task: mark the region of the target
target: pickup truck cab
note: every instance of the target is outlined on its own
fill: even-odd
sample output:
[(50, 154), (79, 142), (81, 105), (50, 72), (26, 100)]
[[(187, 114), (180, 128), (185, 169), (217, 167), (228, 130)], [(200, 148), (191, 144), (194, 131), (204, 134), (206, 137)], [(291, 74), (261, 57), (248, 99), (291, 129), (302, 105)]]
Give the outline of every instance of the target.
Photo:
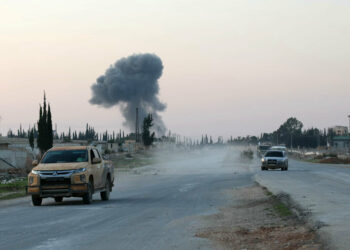
[(288, 170), (288, 158), (286, 154), (286, 151), (280, 150), (270, 150), (265, 153), (261, 160), (261, 170), (276, 169), (280, 168), (283, 172), (284, 171)]
[(257, 147), (257, 153), (260, 158), (262, 156), (270, 149), (271, 145), (269, 144), (259, 144)]
[(70, 146), (68, 147), (59, 147), (53, 148), (47, 151), (40, 162), (33, 161), (34, 167), (28, 177), (27, 193), (31, 195), (33, 205), (40, 206), (43, 198), (53, 197), (56, 202), (62, 202), (63, 197), (82, 197), (84, 203), (89, 205), (92, 201), (92, 197), (95, 192), (100, 192), (101, 200), (109, 200), (110, 193), (114, 184), (114, 169), (111, 162), (103, 159), (96, 147), (88, 146)]

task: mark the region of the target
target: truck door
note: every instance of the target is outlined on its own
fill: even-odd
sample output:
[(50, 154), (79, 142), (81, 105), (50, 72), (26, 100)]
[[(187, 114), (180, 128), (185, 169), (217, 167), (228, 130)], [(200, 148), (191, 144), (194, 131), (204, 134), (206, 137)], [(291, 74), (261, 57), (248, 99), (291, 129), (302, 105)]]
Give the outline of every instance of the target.
[(92, 173), (94, 180), (94, 187), (97, 188), (98, 188), (100, 184), (99, 185), (100, 180), (99, 173), (99, 165), (101, 164), (95, 163), (97, 164), (93, 164), (93, 161), (96, 157), (96, 155), (92, 148), (90, 151), (91, 173)]
[(103, 172), (103, 164), (102, 159), (99, 153), (96, 149), (93, 149), (94, 157), (100, 160), (100, 163), (94, 164), (96, 168), (96, 186), (99, 188), (103, 186), (101, 185), (104, 185), (102, 178)]

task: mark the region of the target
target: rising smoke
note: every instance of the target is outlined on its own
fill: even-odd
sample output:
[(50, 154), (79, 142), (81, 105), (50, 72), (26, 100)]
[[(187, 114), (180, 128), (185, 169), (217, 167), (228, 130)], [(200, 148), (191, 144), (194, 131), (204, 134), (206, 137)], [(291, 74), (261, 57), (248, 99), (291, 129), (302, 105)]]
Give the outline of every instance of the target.
[(162, 76), (163, 65), (161, 59), (154, 54), (147, 54), (135, 54), (119, 60), (106, 71), (104, 75), (100, 76), (95, 83), (91, 86), (92, 92), (91, 104), (98, 105), (108, 108), (118, 105), (125, 119), (124, 125), (134, 132), (135, 126), (136, 108), (139, 108), (139, 118), (140, 124), (148, 113), (152, 113), (154, 121), (154, 128), (158, 135), (165, 134), (166, 129), (159, 112), (166, 110), (166, 105), (158, 99), (159, 88), (158, 79)]

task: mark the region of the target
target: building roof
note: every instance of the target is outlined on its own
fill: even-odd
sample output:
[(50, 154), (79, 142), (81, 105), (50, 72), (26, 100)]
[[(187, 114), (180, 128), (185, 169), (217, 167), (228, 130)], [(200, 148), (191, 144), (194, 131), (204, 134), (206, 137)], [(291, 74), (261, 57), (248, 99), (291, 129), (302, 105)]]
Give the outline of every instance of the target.
[(334, 136), (333, 139), (333, 141), (349, 141), (350, 140), (350, 136)]

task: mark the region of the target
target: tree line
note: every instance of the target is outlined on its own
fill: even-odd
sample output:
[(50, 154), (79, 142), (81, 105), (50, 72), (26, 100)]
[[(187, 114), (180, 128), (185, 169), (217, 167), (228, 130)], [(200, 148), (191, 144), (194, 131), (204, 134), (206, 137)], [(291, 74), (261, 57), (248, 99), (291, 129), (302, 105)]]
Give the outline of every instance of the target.
[[(52, 124), (52, 116), (50, 104), (46, 101), (46, 94), (44, 91), (43, 104), (39, 106), (39, 118), (37, 123), (27, 131), (24, 130), (21, 124), (16, 136), (10, 129), (7, 135), (10, 138), (14, 137), (21, 138), (27, 138), (32, 149), (36, 146), (34, 144), (36, 139), (37, 146), (42, 154), (52, 147), (54, 139), (60, 139), (64, 142), (69, 142), (73, 140), (100, 141), (104, 141), (112, 143), (122, 143), (126, 140), (131, 140), (136, 138), (135, 133), (130, 133), (125, 135), (124, 131), (120, 130), (119, 133), (109, 133), (106, 131), (100, 134), (90, 125), (86, 123), (86, 130), (78, 132), (76, 130), (72, 133), (70, 127), (67, 135), (63, 132), (58, 136), (57, 131), (53, 131)], [(152, 114), (148, 114), (143, 120), (142, 135), (141, 135), (143, 144), (147, 147), (153, 144), (155, 140), (155, 132), (150, 131), (153, 126), (153, 119)]]
[(330, 130), (314, 128), (303, 129), (303, 123), (294, 117), (289, 117), (284, 123), (280, 125), (278, 129), (270, 133), (263, 133), (258, 137), (254, 136), (238, 137), (229, 141), (231, 143), (249, 143), (254, 144), (267, 142), (272, 143), (278, 145), (284, 145), (290, 148), (302, 147), (307, 148), (316, 148), (320, 146), (327, 146), (327, 142), (331, 140), (334, 135), (332, 131)]

